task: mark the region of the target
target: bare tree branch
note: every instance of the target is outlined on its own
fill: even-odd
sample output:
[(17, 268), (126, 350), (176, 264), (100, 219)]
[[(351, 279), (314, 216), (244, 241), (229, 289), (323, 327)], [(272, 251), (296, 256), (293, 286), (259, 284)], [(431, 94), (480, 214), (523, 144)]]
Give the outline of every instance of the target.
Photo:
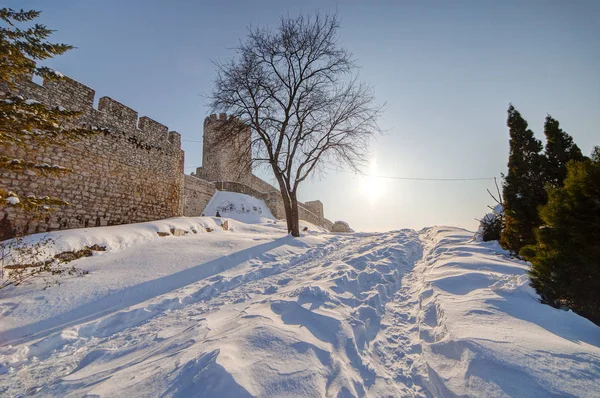
[[(289, 231), (295, 236), (299, 235), (297, 200), (297, 188), (322, 164), (344, 165), (358, 173), (367, 160), (367, 150), (370, 138), (381, 131), (377, 123), (383, 108), (375, 105), (372, 87), (360, 82), (357, 75), (357, 66), (351, 54), (339, 44), (337, 33), (340, 25), (337, 16), (317, 14), (313, 16), (283, 17), (275, 30), (256, 28), (249, 29), (247, 40), (238, 46), (234, 58), (218, 66), (218, 72), (211, 98), (211, 106), (214, 111), (229, 113), (251, 129), (253, 137), (250, 144), (253, 162), (267, 162), (279, 184), (284, 201)], [(225, 122), (218, 133), (223, 141), (238, 135), (240, 131)]]

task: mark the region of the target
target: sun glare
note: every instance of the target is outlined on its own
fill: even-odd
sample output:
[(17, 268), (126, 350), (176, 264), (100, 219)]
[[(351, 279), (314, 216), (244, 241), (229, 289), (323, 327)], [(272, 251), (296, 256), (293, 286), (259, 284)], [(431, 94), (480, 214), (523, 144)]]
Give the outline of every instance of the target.
[(362, 192), (366, 195), (368, 200), (370, 204), (375, 204), (383, 195), (385, 190), (384, 179), (376, 177), (379, 175), (379, 171), (376, 158), (372, 158), (369, 168), (366, 174), (362, 179)]

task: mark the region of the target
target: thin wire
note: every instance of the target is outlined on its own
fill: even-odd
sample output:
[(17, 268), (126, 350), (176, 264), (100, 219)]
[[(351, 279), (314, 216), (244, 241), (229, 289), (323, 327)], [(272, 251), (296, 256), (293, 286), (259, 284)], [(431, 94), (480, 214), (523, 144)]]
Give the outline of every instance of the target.
[[(375, 175), (361, 174), (357, 174), (363, 177), (375, 178), (392, 179), (398, 180), (421, 181), (483, 181), (494, 180), (495, 177), (466, 178), (429, 178), (409, 177), (387, 176)], [(350, 171), (330, 169), (330, 171), (341, 172), (352, 174), (356, 174)], [(181, 140), (184, 142), (192, 142), (201, 143), (204, 141), (188, 140)], [(197, 167), (188, 167), (185, 169), (195, 168)]]
[(494, 180), (494, 177), (462, 178), (431, 178), (409, 177), (387, 176), (375, 175), (361, 174), (357, 174), (353, 172), (345, 170), (341, 170), (329, 169), (331, 171), (347, 173), (352, 174), (359, 175), (363, 177), (377, 178), (390, 179), (402, 180), (421, 181), (475, 181)]
[[(359, 174), (355, 174), (364, 177), (374, 178), (393, 179), (399, 180), (422, 181), (485, 181), (494, 180), (494, 177), (468, 178), (430, 178), (408, 177), (386, 176), (375, 175)], [(333, 171), (354, 174), (353, 172), (338, 170), (331, 170)], [(185, 167), (185, 169), (196, 169), (196, 166), (191, 166), (189, 167)]]
[(365, 177), (376, 178), (392, 179), (401, 180), (424, 181), (474, 181), (493, 180), (493, 177), (469, 178), (429, 178), (407, 177), (384, 176), (374, 175), (361, 175)]

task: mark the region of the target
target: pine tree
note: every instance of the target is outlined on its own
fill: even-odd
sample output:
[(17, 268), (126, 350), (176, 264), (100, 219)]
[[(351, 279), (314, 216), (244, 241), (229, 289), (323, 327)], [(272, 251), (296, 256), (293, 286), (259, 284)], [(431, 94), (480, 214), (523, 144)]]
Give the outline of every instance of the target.
[(539, 210), (544, 224), (537, 232), (537, 244), (522, 249), (522, 254), (532, 263), (531, 276), (531, 284), (539, 293), (543, 302), (558, 308), (566, 307), (600, 325), (600, 147), (596, 147), (591, 159), (586, 159), (580, 162), (572, 161), (567, 164), (567, 176), (562, 187), (548, 189), (548, 203)]
[[(61, 75), (49, 68), (36, 66), (35, 60), (44, 60), (64, 53), (73, 48), (71, 45), (51, 43), (45, 40), (54, 32), (43, 25), (36, 24), (31, 27), (21, 28), (20, 24), (34, 20), (39, 16), (40, 11), (17, 11), (7, 8), (1, 8), (0, 14), (0, 50), (0, 148), (27, 148), (27, 146), (39, 146), (51, 143), (59, 143), (74, 139), (79, 139), (92, 133), (88, 128), (74, 127), (72, 123), (79, 113), (59, 107), (52, 108), (33, 100), (17, 95), (17, 83), (29, 79), (34, 75), (40, 76), (46, 79), (61, 79)], [(0, 153), (0, 172), (7, 171), (20, 173), (31, 172), (44, 175), (58, 175), (70, 171), (58, 165), (50, 165), (8, 156)], [(0, 190), (0, 206), (19, 206), (30, 212), (49, 210), (53, 206), (67, 204), (59, 198), (39, 197), (31, 195), (22, 198), (18, 193)]]
[(581, 161), (584, 157), (580, 149), (573, 141), (572, 137), (559, 127), (559, 122), (548, 115), (546, 118), (544, 126), (544, 133), (546, 137), (545, 155), (546, 161), (544, 168), (545, 179), (546, 183), (555, 188), (561, 187), (563, 182), (567, 175), (567, 164), (570, 160)]
[(546, 196), (542, 174), (543, 166), (542, 144), (534, 135), (521, 115), (511, 103), (508, 109), (508, 117), (507, 124), (509, 128), (510, 140), (510, 151), (508, 165), (508, 173), (505, 177), (503, 189), (505, 220), (505, 228), (501, 236), (500, 242), (503, 247), (517, 254), (523, 246), (535, 243), (534, 229), (541, 223), (538, 213), (538, 207), (546, 202)]
[[(46, 40), (53, 32), (43, 25), (37, 24), (22, 29), (19, 25), (33, 20), (39, 16), (40, 11), (17, 11), (7, 8), (1, 8), (0, 14), (0, 173), (31, 173), (40, 174), (41, 178), (70, 172), (59, 165), (51, 165), (9, 156), (16, 149), (26, 152), (33, 148), (48, 144), (60, 144), (95, 134), (92, 130), (81, 126), (76, 127), (74, 123), (79, 113), (59, 107), (52, 107), (18, 95), (18, 85), (36, 75), (48, 80), (63, 78), (60, 74), (46, 67), (37, 67), (36, 61), (48, 59), (72, 49), (71, 45), (51, 43)], [(37, 263), (34, 267), (12, 269), (6, 280), (0, 280), (0, 289), (10, 285), (17, 285), (42, 273), (48, 273), (53, 276), (72, 275), (83, 275), (88, 272), (72, 267), (65, 267), (62, 260), (51, 259)], [(0, 209), (7, 207), (19, 207), (35, 217), (53, 210), (53, 207), (68, 204), (59, 198), (39, 197), (34, 195), (20, 196), (18, 192), (7, 192), (0, 188)], [(17, 238), (0, 242), (0, 262), (4, 262), (5, 256), (30, 259), (43, 252), (46, 245), (51, 243), (51, 239), (44, 239), (31, 246), (18, 235)], [(9, 225), (0, 225), (0, 239), (5, 228), (9, 238), (14, 234)], [(2, 220), (5, 224), (6, 215)]]

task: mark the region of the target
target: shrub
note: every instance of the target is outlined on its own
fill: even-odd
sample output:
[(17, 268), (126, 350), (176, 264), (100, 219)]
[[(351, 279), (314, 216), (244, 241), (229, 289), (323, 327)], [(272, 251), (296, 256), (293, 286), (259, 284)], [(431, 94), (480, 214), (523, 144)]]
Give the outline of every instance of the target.
[(476, 233), (476, 237), (484, 241), (500, 240), (501, 234), (505, 227), (504, 209), (502, 203), (502, 196), (496, 178), (494, 178), (497, 193), (497, 197), (488, 189), (488, 193), (496, 203), (495, 207), (488, 206), (492, 212), (485, 214), (483, 218), (479, 220), (479, 227)]
[(480, 221), (479, 228), (477, 232), (477, 235), (481, 240), (486, 241), (499, 240), (505, 224), (504, 219), (504, 215), (503, 210), (500, 204), (494, 208), (492, 212), (486, 214)]

